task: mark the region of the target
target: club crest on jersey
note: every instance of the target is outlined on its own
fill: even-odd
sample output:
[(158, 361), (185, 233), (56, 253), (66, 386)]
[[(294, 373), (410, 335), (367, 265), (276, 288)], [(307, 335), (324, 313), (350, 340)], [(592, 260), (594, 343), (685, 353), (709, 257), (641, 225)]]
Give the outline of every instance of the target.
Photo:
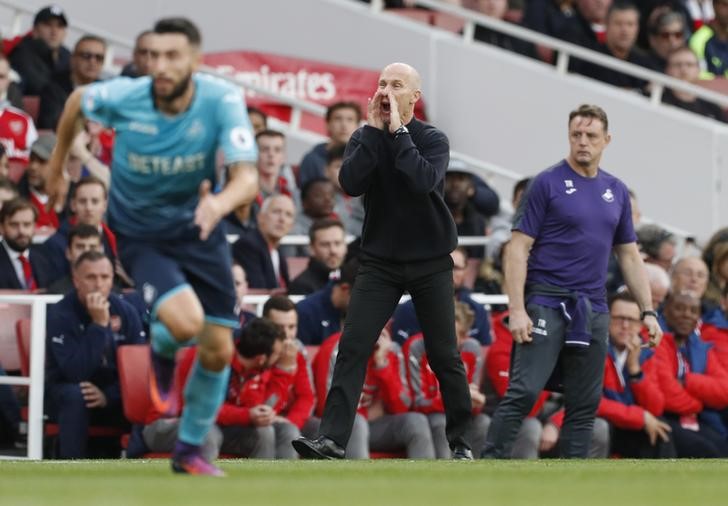
[(564, 180), (564, 181), (566, 188), (565, 193), (569, 195), (577, 191), (578, 190), (574, 187), (573, 180)]
[(10, 121), (9, 123), (9, 127), (11, 131), (14, 135), (18, 135), (22, 133), (25, 127), (24, 121), (16, 120), (14, 121)]
[(184, 137), (188, 140), (192, 140), (197, 139), (203, 136), (205, 132), (205, 127), (203, 123), (199, 119), (195, 119), (187, 130)]
[(614, 200), (614, 195), (611, 190), (612, 189), (607, 189), (602, 195), (603, 200), (609, 203), (613, 202)]

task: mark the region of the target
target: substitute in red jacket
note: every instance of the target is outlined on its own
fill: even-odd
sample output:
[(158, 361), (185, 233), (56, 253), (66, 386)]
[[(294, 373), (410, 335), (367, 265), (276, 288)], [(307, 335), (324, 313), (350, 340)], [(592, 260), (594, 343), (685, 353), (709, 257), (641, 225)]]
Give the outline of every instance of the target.
[[(412, 392), (415, 410), (427, 415), (431, 430), (437, 458), (451, 458), (451, 453), (445, 432), (445, 416), (442, 398), (437, 378), (428, 361), (422, 334), (414, 334), (404, 343), (403, 350), (407, 366), (407, 378)], [(482, 412), (486, 401), (485, 396), (480, 390), (479, 386), (482, 374), (483, 362), (482, 346), (476, 339), (469, 337), (469, 331), (474, 321), (475, 315), (471, 308), (463, 302), (455, 302), (455, 318), (457, 345), (463, 362), (470, 391), (473, 414), (472, 424), (465, 436), (475, 455), (479, 455), (483, 448), (491, 419)]]
[(696, 331), (701, 312), (700, 301), (691, 292), (680, 292), (669, 295), (665, 302), (660, 322), (666, 333), (656, 352), (659, 384), (665, 399), (665, 416), (672, 430), (678, 457), (728, 457), (727, 431), (717, 411), (728, 407), (728, 373), (721, 365), (712, 345), (701, 340)]
[(315, 398), (313, 388), (313, 376), (307, 360), (305, 347), (301, 341), (296, 338), (298, 329), (298, 316), (295, 304), (288, 297), (281, 295), (274, 295), (267, 300), (263, 308), (263, 316), (282, 328), (286, 337), (286, 343), (290, 343), (297, 348), (297, 364), (295, 376), (288, 392), (286, 403), (279, 412), (278, 421), (283, 422), (288, 421), (301, 431), (311, 416), (315, 403)]
[[(231, 373), (225, 400), (217, 416), (217, 423), (221, 428), (223, 437), (221, 452), (255, 458), (296, 458), (290, 450), (292, 438), (298, 437), (298, 431), (292, 424), (275, 421), (279, 411), (287, 403), (287, 394), (296, 372), (296, 348), (285, 346), (285, 336), (279, 326), (265, 319), (258, 318), (250, 322), (242, 332), (231, 362)], [(167, 435), (165, 431), (172, 424), (159, 421), (154, 424), (146, 426), (144, 431), (145, 443), (154, 451), (169, 451), (160, 447)], [(185, 351), (177, 367), (177, 385), (184, 385), (196, 357), (196, 347)]]
[(624, 457), (637, 458), (674, 458), (676, 454), (669, 425), (658, 418), (663, 414), (665, 400), (657, 379), (657, 363), (652, 350), (642, 348), (640, 308), (636, 300), (627, 292), (621, 292), (610, 300), (609, 344), (605, 367), (603, 394), (596, 415), (605, 419), (613, 426), (612, 437), (612, 451)]

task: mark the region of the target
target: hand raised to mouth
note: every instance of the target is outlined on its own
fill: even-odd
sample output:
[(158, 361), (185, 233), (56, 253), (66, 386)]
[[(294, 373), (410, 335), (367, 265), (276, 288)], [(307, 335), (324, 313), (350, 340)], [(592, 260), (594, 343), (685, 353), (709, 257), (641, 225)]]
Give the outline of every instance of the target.
[(382, 116), (382, 102), (384, 95), (379, 91), (377, 91), (372, 98), (368, 99), (367, 114), (367, 124), (375, 128), (382, 130), (384, 129), (384, 120)]

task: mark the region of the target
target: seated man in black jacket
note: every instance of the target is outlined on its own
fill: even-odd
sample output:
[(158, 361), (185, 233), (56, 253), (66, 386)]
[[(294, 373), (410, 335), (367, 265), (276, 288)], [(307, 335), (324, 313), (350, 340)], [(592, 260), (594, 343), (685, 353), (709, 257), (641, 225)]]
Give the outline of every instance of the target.
[(47, 339), (46, 390), (50, 414), (60, 425), (58, 457), (63, 459), (87, 457), (88, 427), (92, 425), (124, 425), (115, 350), (121, 345), (143, 343), (146, 337), (137, 310), (132, 306), (111, 292), (113, 280), (113, 268), (108, 257), (98, 251), (87, 251), (73, 265), (74, 290), (49, 309), (47, 323)]
[(43, 8), (37, 12), (34, 20), (32, 32), (22, 39), (12, 52), (10, 56), (11, 67), (21, 75), (23, 92), (26, 95), (38, 95), (47, 84), (53, 81), (55, 75), (68, 72), (70, 65), (70, 51), (63, 45), (67, 32), (67, 19), (62, 9), (58, 5)]
[(257, 228), (241, 236), (232, 246), (232, 252), (234, 261), (242, 266), (246, 272), (249, 287), (256, 289), (265, 289), (286, 288), (290, 282), (288, 275), (286, 260), (280, 246), (281, 239), (290, 232), (295, 219), (295, 206), (291, 198), (286, 195), (278, 194), (266, 198), (257, 216)]
[(291, 283), (288, 290), (290, 294), (298, 294), (307, 295), (324, 287), (329, 282), (329, 276), (332, 271), (340, 268), (347, 254), (347, 247), (344, 226), (338, 219), (322, 219), (314, 222), (309, 229), (309, 233), (311, 256), (307, 268), (297, 277)]

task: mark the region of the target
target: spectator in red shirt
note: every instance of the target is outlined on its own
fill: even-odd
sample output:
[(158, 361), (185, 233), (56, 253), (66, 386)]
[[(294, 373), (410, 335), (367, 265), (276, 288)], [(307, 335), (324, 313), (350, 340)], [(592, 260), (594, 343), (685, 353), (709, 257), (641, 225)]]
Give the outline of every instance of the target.
[[(223, 433), (222, 452), (254, 458), (294, 458), (296, 453), (289, 451), (292, 431), (296, 437), (300, 434), (291, 423), (280, 423), (278, 418), (280, 411), (288, 403), (288, 393), (296, 373), (296, 348), (285, 344), (285, 332), (277, 325), (266, 319), (255, 319), (243, 330), (231, 366), (231, 373), (226, 398), (216, 419)], [(192, 367), (194, 352), (189, 352), (179, 366), (183, 374)], [(281, 446), (276, 443), (283, 439), (288, 447), (280, 454)]]
[(5, 149), (9, 161), (27, 164), (29, 160), (30, 147), (38, 137), (36, 129), (32, 119), (26, 112), (11, 105), (7, 100), (7, 94), (10, 83), (10, 64), (4, 55), (0, 54), (0, 141)]

